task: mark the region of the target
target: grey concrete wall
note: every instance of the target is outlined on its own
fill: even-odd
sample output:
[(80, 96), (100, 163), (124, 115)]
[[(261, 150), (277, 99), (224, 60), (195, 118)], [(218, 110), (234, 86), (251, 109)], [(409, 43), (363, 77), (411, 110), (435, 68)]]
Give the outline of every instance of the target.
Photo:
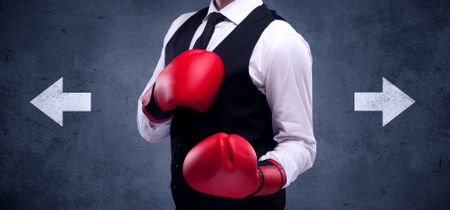
[[(56, 0), (1, 0), (0, 6), (0, 209), (174, 209), (169, 189), (169, 143), (149, 144), (139, 137), (136, 127), (136, 100), (152, 72), (160, 53), (163, 37), (172, 20), (182, 13), (196, 10), (207, 5), (209, 1), (103, 0), (90, 1)], [(450, 2), (446, 0), (344, 0), (338, 1), (314, 0), (271, 0), (265, 2), (280, 13), (304, 36), (311, 46), (314, 59), (314, 116), (315, 132), (318, 143), (318, 155), (313, 169), (300, 176), (288, 189), (287, 209), (446, 209), (450, 204), (450, 74), (449, 66), (450, 44)], [(65, 113), (64, 128), (58, 125), (28, 102), (60, 77), (64, 77), (65, 91), (92, 92), (92, 113)], [(381, 112), (353, 112), (353, 92), (381, 91), (382, 77), (385, 77), (416, 100), (415, 104), (386, 126), (381, 127)]]

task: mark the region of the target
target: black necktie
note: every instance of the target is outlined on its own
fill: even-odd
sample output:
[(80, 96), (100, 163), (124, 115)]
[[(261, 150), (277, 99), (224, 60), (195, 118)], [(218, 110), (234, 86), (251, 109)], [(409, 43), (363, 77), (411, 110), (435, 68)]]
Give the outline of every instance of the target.
[(196, 49), (206, 49), (211, 38), (213, 33), (214, 33), (215, 27), (217, 24), (225, 20), (225, 16), (224, 16), (221, 14), (216, 12), (212, 12), (214, 13), (209, 14), (207, 23), (205, 28), (203, 32), (200, 37), (199, 37), (195, 43), (193, 48)]

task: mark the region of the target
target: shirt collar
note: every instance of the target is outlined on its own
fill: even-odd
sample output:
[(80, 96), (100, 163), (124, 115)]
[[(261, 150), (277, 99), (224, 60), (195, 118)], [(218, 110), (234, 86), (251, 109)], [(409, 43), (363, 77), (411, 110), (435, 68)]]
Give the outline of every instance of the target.
[(235, 24), (237, 25), (241, 23), (255, 8), (263, 4), (262, 0), (235, 0), (223, 8), (219, 11), (218, 11), (216, 7), (215, 8), (214, 0), (212, 0), (209, 7), (208, 11), (208, 15), (205, 17), (205, 21), (206, 19), (210, 13), (216, 12), (220, 12), (223, 15), (229, 20)]

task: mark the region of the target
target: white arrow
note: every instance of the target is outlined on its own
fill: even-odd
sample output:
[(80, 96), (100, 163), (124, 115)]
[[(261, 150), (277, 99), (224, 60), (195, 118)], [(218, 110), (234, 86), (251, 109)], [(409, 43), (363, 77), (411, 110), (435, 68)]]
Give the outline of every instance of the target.
[(383, 91), (374, 93), (368, 92), (355, 92), (354, 97), (354, 107), (355, 111), (383, 111), (383, 121), (382, 123), (383, 127), (400, 114), (413, 104), (415, 101), (410, 97), (383, 77)]
[(32, 104), (56, 122), (61, 126), (63, 126), (63, 112), (87, 112), (91, 111), (91, 93), (63, 93), (63, 76), (61, 78), (45, 90), (31, 101), (31, 105)]

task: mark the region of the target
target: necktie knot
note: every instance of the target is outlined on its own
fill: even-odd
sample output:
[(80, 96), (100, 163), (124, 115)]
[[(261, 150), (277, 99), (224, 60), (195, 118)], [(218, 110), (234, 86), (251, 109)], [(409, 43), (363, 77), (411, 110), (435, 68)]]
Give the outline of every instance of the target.
[(215, 26), (216, 25), (221, 22), (225, 20), (225, 16), (220, 13), (216, 12), (214, 12), (209, 14), (207, 24), (210, 24)]
[(208, 18), (207, 23), (203, 32), (197, 40), (194, 45), (194, 48), (199, 49), (206, 49), (211, 38), (214, 32), (216, 24), (217, 24), (225, 20), (225, 16), (219, 13), (215, 12), (208, 14)]

